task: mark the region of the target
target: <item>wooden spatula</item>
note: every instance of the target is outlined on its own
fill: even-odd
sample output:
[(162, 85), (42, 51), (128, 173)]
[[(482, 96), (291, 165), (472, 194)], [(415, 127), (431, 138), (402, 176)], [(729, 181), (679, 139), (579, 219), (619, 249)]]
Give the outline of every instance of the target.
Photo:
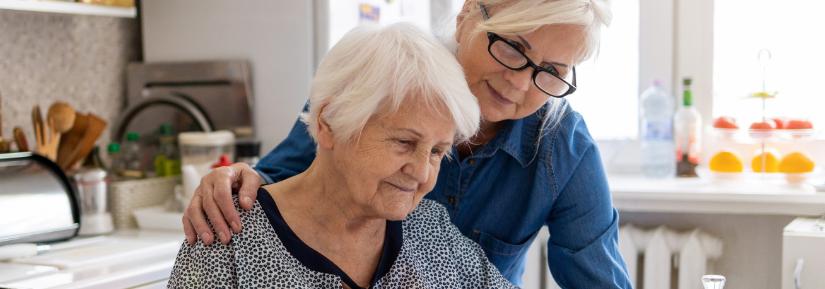
[(96, 141), (101, 135), (107, 124), (104, 120), (95, 115), (90, 113), (87, 120), (88, 122), (87, 127), (79, 143), (75, 147), (71, 154), (71, 158), (64, 170), (67, 170), (74, 167), (79, 162), (83, 160), (93, 149)]
[(63, 134), (58, 150), (57, 157), (57, 162), (60, 167), (66, 169), (68, 168), (73, 157), (72, 153), (80, 142), (84, 135), (89, 123), (89, 114), (77, 113), (75, 119), (74, 124), (70, 130)]

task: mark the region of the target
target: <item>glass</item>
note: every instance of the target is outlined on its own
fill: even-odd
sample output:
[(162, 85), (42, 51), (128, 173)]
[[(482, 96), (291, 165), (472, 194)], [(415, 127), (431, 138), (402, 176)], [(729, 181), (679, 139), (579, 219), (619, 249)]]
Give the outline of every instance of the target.
[(519, 71), (529, 67), (533, 69), (532, 80), (535, 86), (544, 93), (557, 98), (561, 98), (576, 91), (576, 74), (574, 65), (569, 71), (560, 72), (555, 66), (542, 67), (535, 64), (511, 41), (491, 32), (487, 32), (489, 43), (488, 50), (491, 56), (498, 62), (504, 66), (512, 70)]
[(702, 278), (703, 287), (706, 289), (723, 289), (725, 285), (726, 279), (724, 276), (718, 275), (703, 275)]

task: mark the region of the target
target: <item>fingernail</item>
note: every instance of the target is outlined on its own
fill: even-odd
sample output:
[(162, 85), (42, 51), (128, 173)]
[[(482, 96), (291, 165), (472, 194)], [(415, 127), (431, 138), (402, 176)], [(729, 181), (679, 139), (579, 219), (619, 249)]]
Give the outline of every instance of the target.
[(200, 238), (203, 242), (204, 244), (209, 245), (211, 244), (211, 234), (206, 233), (202, 233), (200, 236)]
[(248, 197), (243, 197), (243, 202), (248, 205), (251, 204), (252, 200)]
[(236, 233), (240, 233), (241, 229), (241, 225), (236, 221), (233, 221), (231, 224), (232, 227), (235, 232)]
[(219, 232), (218, 235), (219, 239), (222, 243), (226, 243), (227, 242), (225, 236), (226, 236), (223, 232)]

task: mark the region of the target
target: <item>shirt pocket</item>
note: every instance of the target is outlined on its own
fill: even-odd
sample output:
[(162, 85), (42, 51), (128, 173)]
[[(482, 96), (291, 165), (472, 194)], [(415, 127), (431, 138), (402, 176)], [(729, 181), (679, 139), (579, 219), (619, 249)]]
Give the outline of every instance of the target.
[(478, 231), (478, 242), (485, 252), (489, 261), (495, 265), (503, 276), (508, 277), (515, 273), (516, 266), (522, 258), (520, 258), (529, 247), (533, 238), (529, 238), (524, 242), (517, 244), (510, 243), (499, 239), (485, 232)]

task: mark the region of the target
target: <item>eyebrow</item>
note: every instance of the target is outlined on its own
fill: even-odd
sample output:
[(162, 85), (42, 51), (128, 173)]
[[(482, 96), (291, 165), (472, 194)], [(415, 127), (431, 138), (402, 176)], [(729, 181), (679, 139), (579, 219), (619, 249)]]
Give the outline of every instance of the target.
[(516, 35), (516, 36), (527, 49), (532, 49), (532, 48), (528, 41), (519, 35)]
[[(415, 130), (410, 128), (396, 128), (397, 130), (404, 131), (411, 133), (415, 135), (419, 138), (423, 138), (422, 134)], [(445, 145), (452, 146), (453, 141), (447, 141), (445, 142), (443, 141), (438, 143), (440, 145)]]
[[(519, 35), (516, 35), (516, 37), (521, 41), (519, 42), (523, 45), (528, 49), (532, 49), (532, 48), (528, 41)], [(541, 63), (543, 65), (550, 64), (559, 66), (567, 68), (569, 65), (563, 63), (555, 62), (547, 62), (545, 61)]]
[(395, 128), (402, 131), (406, 131), (415, 135), (420, 138), (421, 136), (422, 138), (422, 134), (417, 131), (413, 129), (407, 128)]

